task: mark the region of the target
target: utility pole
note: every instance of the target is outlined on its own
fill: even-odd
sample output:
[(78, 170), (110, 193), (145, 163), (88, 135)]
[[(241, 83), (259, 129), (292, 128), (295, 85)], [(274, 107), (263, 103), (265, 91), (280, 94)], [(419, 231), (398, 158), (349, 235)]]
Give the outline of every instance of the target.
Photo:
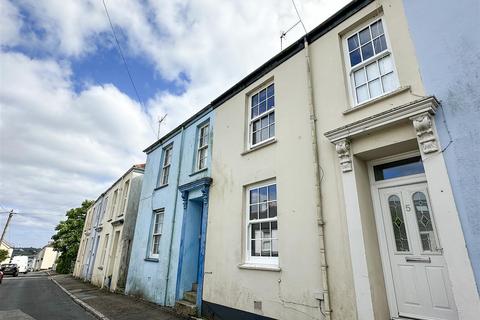
[(4, 228), (0, 239), (0, 243), (3, 242), (3, 241), (6, 231), (11, 219), (12, 218), (14, 213), (13, 210), (11, 210), (8, 217)]

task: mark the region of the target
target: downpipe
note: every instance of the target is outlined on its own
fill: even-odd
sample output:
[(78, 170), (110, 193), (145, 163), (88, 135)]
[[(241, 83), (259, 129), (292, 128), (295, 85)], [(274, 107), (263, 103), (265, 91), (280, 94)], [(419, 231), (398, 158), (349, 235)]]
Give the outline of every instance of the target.
[(305, 57), (307, 76), (308, 100), (310, 120), (310, 125), (312, 141), (313, 162), (315, 181), (315, 202), (317, 219), (317, 223), (319, 231), (321, 270), (323, 290), (323, 312), (322, 309), (322, 300), (320, 303), (320, 309), (326, 320), (331, 320), (331, 314), (329, 290), (328, 278), (325, 241), (324, 228), (325, 229), (322, 209), (321, 188), (321, 180), (319, 158), (319, 150), (317, 136), (317, 129), (313, 90), (312, 81), (311, 62), (310, 57), (308, 40), (304, 36)]

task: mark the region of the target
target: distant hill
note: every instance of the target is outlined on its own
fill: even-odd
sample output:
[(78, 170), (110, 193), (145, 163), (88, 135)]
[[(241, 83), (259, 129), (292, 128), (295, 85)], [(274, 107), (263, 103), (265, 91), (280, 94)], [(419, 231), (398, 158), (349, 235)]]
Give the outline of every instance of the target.
[(42, 249), (38, 248), (29, 247), (25, 247), (23, 248), (16, 248), (13, 250), (12, 257), (17, 256), (34, 256)]

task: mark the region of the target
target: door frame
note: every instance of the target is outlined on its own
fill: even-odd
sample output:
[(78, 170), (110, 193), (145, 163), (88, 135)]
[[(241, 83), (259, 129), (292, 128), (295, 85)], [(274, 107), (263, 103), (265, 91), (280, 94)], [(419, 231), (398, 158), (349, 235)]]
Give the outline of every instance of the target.
[[(426, 183), (428, 188), (428, 183), (425, 173), (412, 175), (380, 181), (375, 181), (373, 166), (414, 157), (420, 155), (420, 151), (412, 151), (369, 161), (367, 164), (373, 207), (375, 221), (382, 265), (386, 290), (387, 299), (391, 318), (396, 319), (402, 319), (399, 314), (394, 284), (392, 267), (387, 239), (387, 231), (385, 227), (384, 215), (383, 215), (379, 190), (384, 188), (393, 187), (398, 187), (420, 183)], [(438, 240), (441, 242), (440, 236), (437, 231)], [(432, 215), (435, 221), (434, 213), (432, 209)]]

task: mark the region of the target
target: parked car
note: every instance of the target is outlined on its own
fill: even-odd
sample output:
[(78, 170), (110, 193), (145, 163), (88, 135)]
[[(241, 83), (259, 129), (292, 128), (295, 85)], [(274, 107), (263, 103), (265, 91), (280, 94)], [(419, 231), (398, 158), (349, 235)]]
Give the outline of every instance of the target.
[(1, 270), (0, 272), (0, 285), (2, 282), (3, 277), (3, 273)]
[(12, 275), (15, 277), (17, 277), (19, 273), (18, 267), (17, 264), (13, 264), (9, 263), (11, 264), (2, 264), (0, 268), (4, 275)]
[(12, 264), (16, 264), (18, 269), (18, 272), (26, 274), (28, 271), (28, 261), (29, 257), (27, 256), (15, 256), (11, 259), (10, 263)]

